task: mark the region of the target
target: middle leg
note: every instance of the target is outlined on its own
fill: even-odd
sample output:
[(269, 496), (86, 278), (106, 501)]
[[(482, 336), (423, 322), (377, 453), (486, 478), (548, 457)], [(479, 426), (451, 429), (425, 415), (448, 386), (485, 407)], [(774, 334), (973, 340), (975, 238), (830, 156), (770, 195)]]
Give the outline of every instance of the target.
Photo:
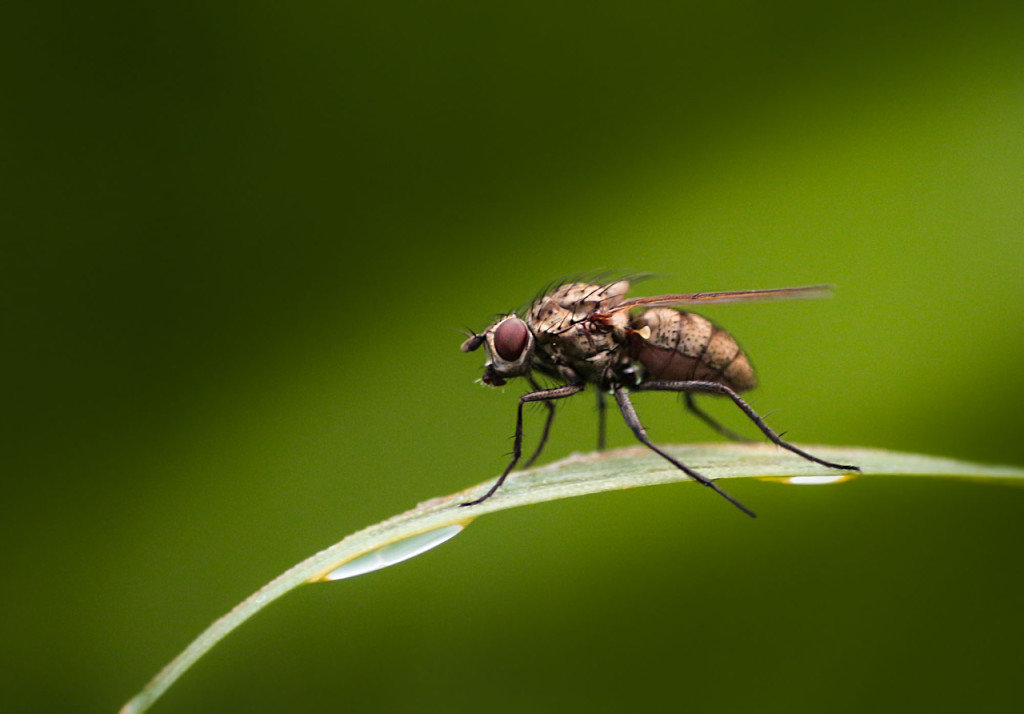
[(633, 432), (637, 439), (692, 478), (705, 486), (710, 488), (723, 497), (749, 516), (756, 518), (756, 514), (736, 499), (720, 488), (714, 481), (691, 469), (653, 444), (647, 435), (645, 429), (640, 421), (625, 389), (616, 385), (614, 393), (624, 419)]

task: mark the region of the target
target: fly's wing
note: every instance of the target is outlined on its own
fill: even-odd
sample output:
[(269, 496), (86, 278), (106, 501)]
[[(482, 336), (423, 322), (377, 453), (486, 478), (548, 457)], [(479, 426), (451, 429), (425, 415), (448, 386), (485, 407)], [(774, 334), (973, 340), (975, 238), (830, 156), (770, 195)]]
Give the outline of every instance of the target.
[(823, 285), (800, 287), (756, 290), (711, 292), (673, 294), (647, 297), (641, 297), (623, 301), (601, 312), (599, 316), (608, 316), (621, 311), (639, 307), (650, 307), (697, 304), (715, 302), (745, 302), (774, 300), (822, 298), (831, 294), (831, 286)]

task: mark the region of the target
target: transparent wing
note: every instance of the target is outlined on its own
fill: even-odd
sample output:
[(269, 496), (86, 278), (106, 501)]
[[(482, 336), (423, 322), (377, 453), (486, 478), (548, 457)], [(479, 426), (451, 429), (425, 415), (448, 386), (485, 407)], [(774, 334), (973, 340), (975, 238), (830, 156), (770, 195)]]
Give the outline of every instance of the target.
[(642, 297), (626, 300), (605, 311), (604, 314), (610, 314), (638, 307), (648, 307), (695, 304), (714, 302), (746, 302), (766, 300), (809, 299), (826, 297), (831, 294), (831, 287), (827, 285), (816, 285), (816, 286), (756, 290), (709, 292), (673, 294), (647, 297)]

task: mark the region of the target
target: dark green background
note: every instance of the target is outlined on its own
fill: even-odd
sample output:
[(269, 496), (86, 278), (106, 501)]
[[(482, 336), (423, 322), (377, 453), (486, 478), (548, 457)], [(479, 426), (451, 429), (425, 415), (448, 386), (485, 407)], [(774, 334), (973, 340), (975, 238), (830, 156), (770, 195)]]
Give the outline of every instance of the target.
[[(2, 710), (34, 712), (113, 711), (212, 620), (286, 567), (351, 532), (429, 498), (493, 477), (504, 464), (519, 385), (488, 391), (476, 385), (483, 357), (459, 353), (457, 327), (481, 328), (556, 277), (597, 267), (658, 272), (643, 293), (835, 283), (831, 301), (717, 307), (707, 313), (740, 337), (764, 384), (750, 400), (796, 442), (868, 445), (1022, 465), (1024, 196), (1024, 6), (1017, 3), (664, 3), (617, 9), (586, 4), (284, 3), (30, 4), (5, 10), (0, 177), (4, 280), (4, 576)], [(1024, 490), (1004, 486), (877, 479), (815, 489), (740, 482), (729, 488), (761, 514), (754, 522), (693, 486), (661, 487), (543, 505), (484, 519), (439, 551), (361, 579), (302, 589), (246, 625), (199, 663), (156, 707), (156, 712), (469, 711), (1002, 711), (1021, 705)], [(653, 437), (664, 442), (713, 438), (667, 394), (636, 399)], [(582, 397), (561, 412), (547, 458), (593, 447), (593, 402)], [(747, 430), (735, 410), (716, 404), (720, 418)], [(628, 430), (613, 421), (612, 444), (629, 444)]]

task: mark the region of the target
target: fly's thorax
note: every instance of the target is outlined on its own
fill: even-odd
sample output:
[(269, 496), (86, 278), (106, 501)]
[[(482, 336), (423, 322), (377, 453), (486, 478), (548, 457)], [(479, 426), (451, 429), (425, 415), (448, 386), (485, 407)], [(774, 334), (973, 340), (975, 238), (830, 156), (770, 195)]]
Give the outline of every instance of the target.
[[(620, 303), (629, 287), (628, 281), (623, 280), (604, 286), (582, 283), (570, 283), (563, 285), (541, 297), (532, 304), (527, 314), (526, 320), (531, 331), (542, 343), (556, 339), (566, 340), (595, 329), (594, 325), (588, 324), (589, 318), (596, 313), (606, 311)], [(624, 314), (617, 314), (612, 317), (618, 324), (611, 326), (618, 327), (621, 336), (628, 325), (628, 317)]]
[[(573, 321), (564, 315), (560, 318), (539, 324), (537, 335), (536, 357), (563, 375), (574, 375), (584, 381), (602, 383), (613, 373), (628, 363), (628, 356), (623, 348), (628, 325), (628, 317), (624, 314), (615, 315), (609, 322), (598, 322), (587, 319)], [(554, 315), (559, 313), (555, 310), (546, 314)]]
[(546, 299), (551, 301), (560, 307), (569, 311), (574, 319), (578, 320), (586, 317), (595, 311), (606, 310), (621, 302), (629, 288), (629, 281), (621, 280), (607, 285), (597, 285), (579, 282), (563, 284), (543, 297), (542, 300)]
[(584, 283), (570, 283), (560, 286), (536, 300), (531, 306), (527, 314), (526, 320), (532, 332), (540, 338), (543, 334), (559, 334), (574, 324), (583, 322), (595, 312), (606, 310), (621, 302), (629, 286), (628, 280), (618, 282), (603, 286)]
[(693, 313), (667, 308), (654, 308), (633, 319), (633, 329), (628, 338), (629, 354), (642, 364), (649, 379), (678, 381), (701, 380), (720, 382), (738, 391), (748, 390), (757, 385), (756, 377), (747, 357), (732, 336), (702, 316)]
[[(587, 381), (602, 382), (628, 358), (622, 349), (629, 326), (629, 318), (626, 312), (605, 312), (621, 302), (629, 286), (626, 280), (603, 286), (577, 282), (563, 285), (540, 298), (530, 308), (526, 320), (537, 341), (536, 351), (538, 358), (554, 371), (564, 374), (572, 374)], [(594, 319), (595, 313), (603, 313), (604, 319)]]

